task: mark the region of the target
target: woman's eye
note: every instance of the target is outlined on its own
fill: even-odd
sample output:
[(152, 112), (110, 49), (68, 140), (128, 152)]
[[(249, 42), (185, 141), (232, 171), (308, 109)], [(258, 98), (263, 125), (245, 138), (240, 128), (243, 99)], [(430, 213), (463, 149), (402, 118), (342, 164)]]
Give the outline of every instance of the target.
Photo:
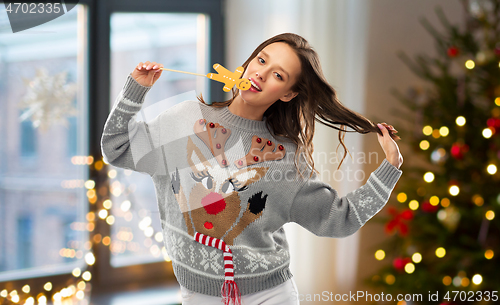
[(264, 59), (259, 57), (258, 59), (260, 63), (264, 64), (265, 62), (265, 60)]
[(275, 73), (275, 74), (281, 81), (283, 79), (281, 75), (279, 73)]

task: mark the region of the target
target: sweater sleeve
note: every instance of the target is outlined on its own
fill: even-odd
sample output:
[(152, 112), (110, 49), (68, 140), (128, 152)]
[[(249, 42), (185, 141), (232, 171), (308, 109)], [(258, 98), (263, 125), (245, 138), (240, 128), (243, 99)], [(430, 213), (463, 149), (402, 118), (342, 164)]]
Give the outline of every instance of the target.
[(159, 144), (159, 128), (160, 114), (148, 123), (141, 121), (136, 121), (136, 115), (141, 110), (146, 94), (151, 88), (143, 86), (137, 82), (131, 75), (128, 75), (124, 86), (117, 98), (105, 124), (101, 140), (101, 152), (106, 162), (117, 167), (128, 169), (148, 174), (152, 176), (163, 168), (161, 159), (161, 148)]
[(362, 186), (343, 197), (339, 197), (338, 192), (325, 183), (320, 181), (316, 173), (308, 180), (305, 183), (297, 193), (293, 202), (290, 213), (290, 220), (297, 223), (318, 236), (335, 237), (345, 237), (353, 234), (385, 206), (394, 187), (402, 174), (402, 171), (398, 169), (385, 159), (375, 171), (371, 173), (366, 183)]

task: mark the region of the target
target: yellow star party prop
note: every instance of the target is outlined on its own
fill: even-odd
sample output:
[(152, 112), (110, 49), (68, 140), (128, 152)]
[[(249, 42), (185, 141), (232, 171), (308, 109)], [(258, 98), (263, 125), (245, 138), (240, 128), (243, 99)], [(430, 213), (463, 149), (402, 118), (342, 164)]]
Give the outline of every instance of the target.
[(182, 73), (200, 76), (207, 77), (213, 80), (224, 83), (223, 91), (229, 92), (234, 85), (241, 90), (246, 90), (250, 89), (251, 85), (250, 80), (241, 77), (242, 73), (243, 75), (244, 68), (240, 66), (233, 72), (228, 70), (220, 64), (217, 63), (212, 66), (219, 73), (209, 73), (206, 75), (176, 70), (164, 68), (160, 68), (160, 69), (173, 72)]

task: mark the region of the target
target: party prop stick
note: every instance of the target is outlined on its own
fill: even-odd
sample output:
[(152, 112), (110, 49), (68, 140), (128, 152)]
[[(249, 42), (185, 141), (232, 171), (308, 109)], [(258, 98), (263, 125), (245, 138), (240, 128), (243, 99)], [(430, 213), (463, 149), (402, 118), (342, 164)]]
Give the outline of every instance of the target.
[(189, 74), (194, 75), (201, 76), (205, 77), (207, 75), (195, 73), (182, 71), (178, 70), (169, 69), (165, 68), (159, 68), (162, 70), (170, 71), (180, 73)]
[(241, 90), (246, 90), (250, 89), (251, 85), (250, 80), (241, 77), (244, 70), (241, 66), (236, 69), (234, 73), (228, 70), (221, 65), (217, 63), (212, 66), (219, 73), (209, 73), (206, 75), (176, 70), (164, 68), (160, 68), (160, 69), (173, 72), (189, 74), (199, 76), (205, 76), (213, 80), (224, 83), (223, 91), (229, 92), (234, 85)]

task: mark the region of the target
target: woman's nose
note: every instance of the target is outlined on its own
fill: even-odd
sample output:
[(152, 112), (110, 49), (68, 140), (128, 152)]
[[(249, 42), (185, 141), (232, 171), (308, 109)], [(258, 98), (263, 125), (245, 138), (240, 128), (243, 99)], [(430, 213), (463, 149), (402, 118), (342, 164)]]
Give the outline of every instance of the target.
[(260, 72), (256, 72), (256, 78), (261, 80), (264, 81), (265, 81), (264, 75), (265, 75), (264, 73)]

